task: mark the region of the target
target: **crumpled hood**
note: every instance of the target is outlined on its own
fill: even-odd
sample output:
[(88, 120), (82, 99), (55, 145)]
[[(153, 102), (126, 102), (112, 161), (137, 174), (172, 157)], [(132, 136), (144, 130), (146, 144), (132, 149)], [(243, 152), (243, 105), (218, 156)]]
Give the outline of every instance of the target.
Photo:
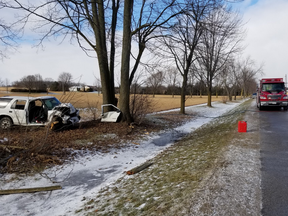
[(53, 110), (58, 110), (64, 112), (64, 114), (72, 114), (76, 112), (77, 111), (74, 106), (70, 103), (62, 103), (59, 105), (54, 107)]

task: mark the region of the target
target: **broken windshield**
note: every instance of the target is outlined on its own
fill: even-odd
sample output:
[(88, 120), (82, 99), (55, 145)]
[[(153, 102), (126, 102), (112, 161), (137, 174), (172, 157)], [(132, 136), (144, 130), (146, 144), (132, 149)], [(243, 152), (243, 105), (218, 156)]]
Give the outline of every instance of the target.
[(284, 83), (266, 83), (262, 85), (262, 91), (269, 91), (267, 92), (277, 91), (278, 93), (282, 91), (285, 91)]
[(47, 110), (51, 110), (56, 106), (61, 104), (61, 103), (58, 99), (54, 98), (46, 98), (48, 99), (43, 99), (43, 101), (47, 107), (49, 109)]

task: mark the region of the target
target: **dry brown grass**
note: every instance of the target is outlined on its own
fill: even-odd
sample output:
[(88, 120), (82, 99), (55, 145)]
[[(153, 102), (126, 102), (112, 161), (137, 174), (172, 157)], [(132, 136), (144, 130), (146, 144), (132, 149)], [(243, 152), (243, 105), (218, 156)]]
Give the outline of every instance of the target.
[[(100, 109), (102, 102), (102, 94), (93, 93), (75, 92), (66, 92), (65, 96), (62, 92), (50, 92), (49, 95), (58, 98), (62, 102), (69, 102), (78, 108), (86, 108), (92, 105), (90, 104), (95, 104), (96, 108)], [(152, 103), (152, 108), (151, 112), (155, 112), (159, 111), (168, 110), (180, 107), (180, 96), (176, 96), (172, 97), (171, 95), (155, 95), (155, 97), (151, 96), (148, 96)], [(187, 97), (185, 104), (186, 106), (190, 106), (200, 104), (207, 103), (207, 96), (195, 96), (191, 97)], [(0, 87), (0, 97), (7, 95), (28, 96), (35, 97), (48, 95), (45, 93), (38, 93), (34, 94), (22, 93), (18, 93), (6, 92), (6, 87)], [(213, 96), (211, 101), (222, 101), (222, 96), (217, 97)], [(119, 94), (115, 96), (119, 98)]]
[[(180, 95), (175, 96), (173, 97), (170, 95), (157, 95), (153, 98), (151, 95), (150, 98), (153, 102), (154, 106), (154, 112), (160, 111), (173, 109), (181, 107), (180, 106)], [(189, 106), (196, 105), (200, 104), (207, 103), (208, 99), (208, 96), (201, 96), (203, 97), (198, 96), (194, 95), (196, 96), (186, 98), (185, 106)], [(222, 101), (222, 98), (220, 97), (216, 98), (214, 95), (212, 98), (212, 101)]]

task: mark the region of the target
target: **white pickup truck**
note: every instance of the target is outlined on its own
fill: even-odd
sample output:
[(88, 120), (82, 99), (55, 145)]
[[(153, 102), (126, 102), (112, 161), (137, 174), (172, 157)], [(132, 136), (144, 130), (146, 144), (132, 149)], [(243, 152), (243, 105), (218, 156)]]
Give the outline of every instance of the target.
[(0, 98), (0, 129), (6, 129), (10, 128), (14, 125), (29, 126), (40, 126), (51, 125), (51, 130), (57, 130), (62, 128), (63, 126), (74, 125), (80, 121), (79, 110), (75, 109), (73, 105), (69, 103), (62, 103), (56, 98), (51, 96), (35, 97), (13, 96), (5, 96)]

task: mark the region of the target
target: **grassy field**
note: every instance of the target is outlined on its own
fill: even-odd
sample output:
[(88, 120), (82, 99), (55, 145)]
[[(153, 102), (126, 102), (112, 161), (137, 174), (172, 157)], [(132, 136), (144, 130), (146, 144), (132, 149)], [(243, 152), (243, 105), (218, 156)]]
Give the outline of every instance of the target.
[[(65, 96), (62, 92), (49, 92), (48, 96), (54, 96), (62, 102), (69, 102), (77, 108), (95, 107), (99, 109), (102, 104), (102, 95), (97, 93), (77, 92), (66, 92)], [(151, 112), (155, 112), (160, 111), (172, 109), (180, 107), (180, 96), (178, 95), (173, 97), (170, 95), (155, 95), (155, 97), (149, 95), (148, 97), (152, 104)], [(12, 93), (9, 91), (7, 92), (5, 87), (0, 87), (0, 97), (7, 95), (22, 96), (29, 96), (34, 97), (43, 96), (47, 96), (47, 93), (27, 94), (29, 93)], [(200, 104), (207, 103), (207, 96), (195, 96), (191, 97), (187, 97), (185, 104), (187, 106), (195, 105)], [(222, 101), (226, 100), (226, 96), (220, 96), (217, 98), (213, 96), (211, 101)], [(119, 98), (119, 95), (116, 96)]]

